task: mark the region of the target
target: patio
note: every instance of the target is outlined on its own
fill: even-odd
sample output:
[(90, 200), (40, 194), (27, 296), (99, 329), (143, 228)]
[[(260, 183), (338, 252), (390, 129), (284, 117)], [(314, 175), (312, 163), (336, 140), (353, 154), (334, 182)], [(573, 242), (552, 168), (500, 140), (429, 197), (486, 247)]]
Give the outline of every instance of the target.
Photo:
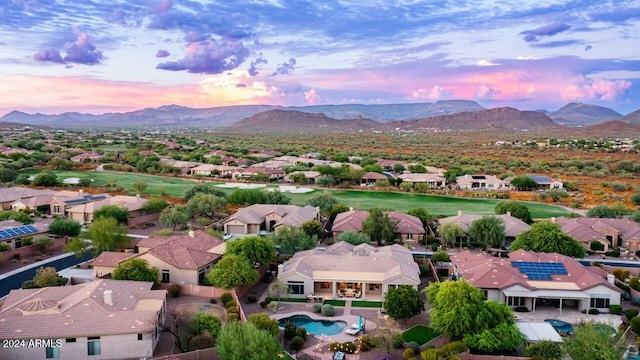
[(579, 311), (571, 309), (562, 309), (562, 312), (557, 308), (540, 307), (534, 312), (514, 312), (514, 315), (517, 321), (543, 322), (546, 319), (557, 319), (572, 324), (576, 324), (582, 322), (587, 322), (592, 321), (609, 325), (617, 329), (618, 326), (622, 323), (622, 319), (620, 315), (606, 314), (603, 313), (596, 315), (585, 314)]

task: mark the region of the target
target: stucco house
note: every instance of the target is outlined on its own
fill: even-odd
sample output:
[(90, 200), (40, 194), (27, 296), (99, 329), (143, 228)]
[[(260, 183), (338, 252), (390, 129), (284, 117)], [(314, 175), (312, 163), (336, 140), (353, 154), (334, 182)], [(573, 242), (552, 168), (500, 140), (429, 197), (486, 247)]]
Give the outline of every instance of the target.
[(139, 196), (116, 195), (118, 196), (108, 197), (100, 200), (88, 202), (73, 206), (68, 207), (66, 211), (68, 218), (79, 222), (82, 224), (91, 223), (94, 218), (94, 212), (105, 206), (109, 206), (113, 205), (129, 210), (129, 217), (133, 218), (143, 215), (143, 206), (148, 200)]
[(232, 234), (258, 234), (259, 230), (274, 231), (281, 226), (300, 226), (308, 221), (319, 219), (319, 209), (308, 205), (303, 207), (295, 205), (254, 204), (248, 207), (239, 209), (236, 213), (223, 220), (224, 232)]
[(20, 187), (0, 187), (0, 210), (11, 210), (14, 204), (18, 202), (26, 203), (30, 199), (37, 197), (54, 195), (56, 192), (55, 190), (47, 189), (36, 189)]
[(0, 221), (0, 243), (7, 245), (12, 249), (22, 248), (23, 244), (23, 239), (27, 237), (31, 238), (34, 243), (40, 238), (44, 238), (48, 237), (49, 228), (48, 224), (42, 223), (42, 222), (26, 225), (20, 222), (13, 220)]
[(0, 347), (0, 358), (4, 360), (25, 360), (51, 358), (63, 359), (116, 359), (149, 358), (153, 355), (165, 317), (166, 307), (166, 290), (151, 290), (152, 282), (123, 281), (100, 279), (78, 285), (32, 289), (11, 290), (0, 310), (0, 338), (23, 342), (31, 346), (7, 347)]
[[(411, 215), (395, 211), (384, 211), (383, 214), (388, 215), (391, 221), (393, 221), (396, 225), (395, 233), (399, 241), (403, 243), (413, 243), (418, 242), (423, 239), (426, 233), (424, 226), (419, 218)], [(333, 223), (332, 229), (333, 237), (335, 238), (345, 231), (361, 232), (363, 224), (369, 215), (369, 211), (361, 210), (351, 210), (337, 215)]]
[(462, 176), (458, 176), (456, 179), (456, 184), (459, 189), (464, 190), (508, 190), (510, 187), (508, 183), (492, 175), (471, 175), (467, 174)]
[(72, 207), (97, 201), (104, 200), (112, 196), (106, 193), (102, 194), (87, 194), (81, 190), (76, 192), (72, 191), (61, 191), (55, 194), (50, 203), (50, 213), (53, 215), (63, 216), (67, 217), (68, 215), (67, 211)]
[(239, 169), (239, 167), (235, 166), (218, 165), (208, 164), (204, 164), (191, 168), (191, 175), (206, 176), (212, 176), (227, 177), (227, 178), (231, 177), (233, 173)]
[[(529, 229), (531, 226), (518, 218), (514, 217), (509, 213), (506, 214), (492, 215), (503, 220), (505, 227), (505, 245), (510, 244), (516, 237), (520, 233)], [(439, 224), (442, 225), (451, 222), (458, 224), (464, 232), (468, 234), (469, 228), (474, 221), (481, 219), (485, 215), (473, 214), (464, 214), (459, 210), (457, 215), (438, 219)]]
[(608, 276), (598, 267), (584, 266), (571, 257), (555, 253), (538, 253), (530, 251), (520, 250), (509, 253), (509, 258), (496, 258), (488, 254), (466, 250), (451, 256), (453, 274), (458, 278), (462, 278), (484, 291), (487, 298), (504, 303), (512, 307), (524, 307), (534, 312), (541, 307), (552, 307), (560, 310), (568, 308), (581, 311), (595, 308), (602, 312), (609, 312), (609, 305), (620, 305), (622, 291), (615, 286), (613, 274)]
[(410, 251), (402, 246), (397, 244), (389, 246), (377, 247), (366, 244), (354, 245), (344, 242), (339, 242), (325, 248), (318, 248), (297, 252), (288, 261), (278, 266), (278, 279), (288, 284), (291, 298), (303, 298), (309, 296), (319, 296), (325, 299), (348, 298), (357, 298), (381, 301), (389, 288), (401, 285), (409, 285), (417, 288), (420, 283), (420, 270)]
[(559, 224), (563, 232), (569, 235), (581, 243), (589, 250), (591, 242), (598, 241), (604, 245), (604, 251), (608, 251), (617, 247), (624, 247), (631, 251), (636, 251), (640, 249), (640, 224), (634, 221), (627, 219), (595, 218), (572, 218), (560, 217), (551, 220)]
[(308, 184), (315, 184), (316, 180), (321, 176), (322, 176), (320, 172), (314, 171), (294, 171), (284, 176), (284, 181), (287, 182), (292, 182), (291, 178), (293, 175), (300, 174), (304, 175), (307, 180)]
[(416, 183), (425, 183), (432, 189), (436, 189), (444, 187), (446, 183), (446, 179), (442, 176), (436, 174), (430, 173), (405, 173), (398, 176), (403, 182), (412, 183), (414, 187)]
[(382, 174), (375, 172), (367, 172), (362, 176), (361, 181), (361, 186), (375, 186), (376, 182), (379, 180), (386, 180), (389, 178), (388, 177)]

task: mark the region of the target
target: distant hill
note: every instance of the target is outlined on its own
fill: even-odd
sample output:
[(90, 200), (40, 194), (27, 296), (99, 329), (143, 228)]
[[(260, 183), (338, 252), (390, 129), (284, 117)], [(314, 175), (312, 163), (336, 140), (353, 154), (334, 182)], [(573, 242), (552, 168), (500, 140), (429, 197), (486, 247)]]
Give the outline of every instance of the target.
[(626, 115), (619, 119), (622, 121), (628, 123), (635, 123), (640, 124), (640, 110), (637, 110), (633, 112)]
[(361, 118), (357, 119), (341, 120), (330, 118), (323, 114), (315, 114), (298, 111), (275, 109), (259, 113), (247, 118), (224, 129), (224, 131), (239, 133), (328, 133), (370, 131), (380, 124), (372, 120)]
[(392, 130), (393, 127), (400, 128), (404, 130), (424, 131), (429, 130), (469, 130), (488, 129), (492, 128), (512, 131), (513, 130), (523, 130), (547, 128), (558, 126), (548, 116), (543, 113), (532, 111), (522, 111), (508, 107), (498, 108), (431, 117), (411, 121), (393, 122), (385, 124), (387, 130)]
[(622, 114), (608, 108), (600, 106), (580, 103), (570, 103), (556, 111), (550, 112), (546, 112), (549, 117), (557, 123), (561, 125), (572, 126), (595, 124), (622, 117)]

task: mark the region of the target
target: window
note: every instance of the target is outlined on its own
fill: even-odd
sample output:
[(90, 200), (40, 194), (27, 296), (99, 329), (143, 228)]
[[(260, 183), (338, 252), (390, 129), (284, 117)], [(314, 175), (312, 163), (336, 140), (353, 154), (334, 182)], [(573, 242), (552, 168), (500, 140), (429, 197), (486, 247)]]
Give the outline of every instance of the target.
[(289, 281), (288, 284), (289, 290), (291, 294), (304, 294), (304, 284), (303, 282), (295, 281)]
[(203, 268), (198, 271), (198, 284), (203, 284), (205, 279), (205, 269)]
[(61, 214), (61, 206), (59, 205), (54, 205), (53, 208), (53, 213), (56, 214)]
[(66, 338), (65, 341), (67, 343), (74, 343), (76, 342), (76, 338)]
[(592, 298), (591, 301), (590, 307), (593, 308), (609, 308), (610, 303), (610, 299), (608, 298)]
[(143, 339), (143, 335), (144, 334), (141, 333), (137, 334), (137, 337), (138, 341), (142, 341)]
[(101, 350), (100, 337), (90, 337), (88, 338), (87, 347), (88, 351), (87, 354), (90, 355), (101, 355)]
[(50, 359), (59, 358), (60, 356), (59, 348), (55, 347), (46, 347), (45, 352), (47, 360), (48, 359)]
[(526, 297), (507, 297), (507, 304), (512, 307), (525, 306)]
[(413, 240), (413, 234), (407, 234), (407, 240)]
[(22, 246), (22, 239), (16, 239), (15, 242), (15, 249), (21, 248)]
[(162, 272), (162, 278), (161, 282), (164, 283), (169, 283), (170, 281), (170, 271), (166, 269), (163, 269)]

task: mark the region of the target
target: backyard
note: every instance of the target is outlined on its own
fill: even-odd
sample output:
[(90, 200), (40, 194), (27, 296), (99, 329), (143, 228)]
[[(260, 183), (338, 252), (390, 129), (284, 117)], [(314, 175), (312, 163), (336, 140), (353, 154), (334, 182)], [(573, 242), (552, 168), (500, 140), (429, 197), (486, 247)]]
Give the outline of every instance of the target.
[[(329, 189), (321, 191), (329, 191), (341, 204), (358, 209), (369, 209), (375, 207), (406, 212), (411, 209), (421, 207), (427, 209), (431, 215), (452, 216), (462, 211), (468, 214), (493, 214), (495, 206), (500, 200), (488, 199), (474, 199), (411, 193), (368, 190), (346, 190)], [(135, 173), (126, 173), (99, 171), (56, 171), (57, 176), (63, 179), (71, 177), (92, 179), (92, 186), (103, 187), (110, 184), (133, 190), (133, 183), (144, 182), (147, 186), (145, 193), (150, 194), (164, 194), (176, 197), (182, 197), (187, 190), (194, 186), (195, 180), (183, 178), (167, 177)], [(534, 218), (545, 218), (565, 216), (571, 213), (562, 207), (539, 203), (524, 202), (524, 204), (529, 208)], [(287, 193), (293, 204), (303, 205), (314, 192), (301, 194)], [(38, 170), (26, 170), (27, 174), (33, 175), (37, 174)], [(220, 188), (223, 192), (230, 192), (234, 189)], [(269, 187), (276, 187), (279, 185), (269, 185)]]

